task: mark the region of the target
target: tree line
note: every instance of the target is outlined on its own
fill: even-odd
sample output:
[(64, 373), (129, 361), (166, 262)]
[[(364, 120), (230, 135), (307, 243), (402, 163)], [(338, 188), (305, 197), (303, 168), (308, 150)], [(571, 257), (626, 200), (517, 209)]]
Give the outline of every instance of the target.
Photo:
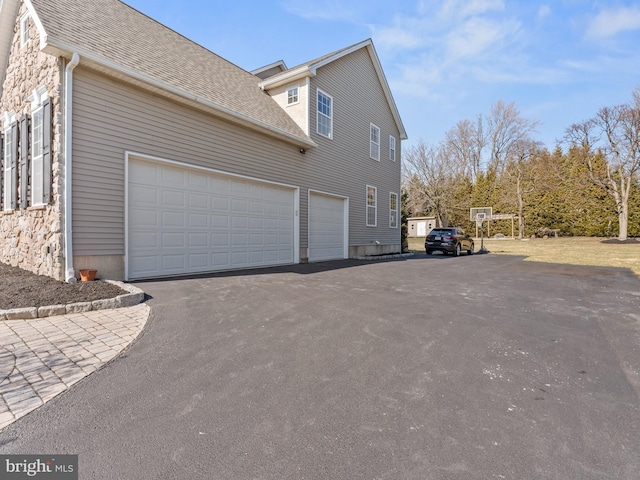
[[(439, 225), (470, 227), (469, 212), (470, 207), (493, 207), (493, 213), (517, 215), (518, 237), (523, 238), (543, 229), (556, 229), (563, 235), (600, 236), (617, 237), (621, 240), (640, 235), (640, 85), (634, 91), (630, 102), (612, 107), (603, 107), (591, 118), (568, 127), (553, 151), (534, 139), (538, 122), (522, 117), (514, 103), (496, 102), (488, 114), (460, 121), (446, 133), (445, 139), (438, 144), (429, 144), (422, 139), (403, 154), (403, 214), (410, 216), (435, 216)], [(511, 233), (511, 222), (492, 222), (492, 233)]]

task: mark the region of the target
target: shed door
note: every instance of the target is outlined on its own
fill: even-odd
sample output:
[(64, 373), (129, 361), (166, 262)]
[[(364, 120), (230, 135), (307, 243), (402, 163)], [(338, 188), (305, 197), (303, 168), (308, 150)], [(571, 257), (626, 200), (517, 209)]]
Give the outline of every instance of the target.
[(309, 244), (308, 253), (309, 261), (318, 261), (348, 258), (347, 217), (347, 200), (341, 197), (336, 197), (312, 192), (309, 197)]
[(294, 211), (295, 193), (294, 189), (176, 166), (136, 159), (129, 162), (128, 182), (127, 263), (129, 279), (135, 279), (294, 263)]

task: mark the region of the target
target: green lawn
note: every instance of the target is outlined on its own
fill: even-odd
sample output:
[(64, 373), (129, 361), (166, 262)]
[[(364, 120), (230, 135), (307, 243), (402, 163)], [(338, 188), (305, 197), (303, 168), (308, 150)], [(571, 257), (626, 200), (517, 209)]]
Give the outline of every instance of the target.
[[(630, 268), (640, 279), (640, 241), (633, 243), (620, 243), (609, 240), (605, 243), (603, 238), (591, 237), (562, 237), (558, 238), (513, 240), (509, 238), (505, 239), (485, 239), (484, 244), (491, 254), (517, 255), (526, 256), (526, 261), (532, 261), (581, 265), (608, 266)], [(424, 238), (409, 238), (409, 248), (413, 251), (424, 251)], [(476, 239), (476, 250), (480, 249), (480, 239)]]

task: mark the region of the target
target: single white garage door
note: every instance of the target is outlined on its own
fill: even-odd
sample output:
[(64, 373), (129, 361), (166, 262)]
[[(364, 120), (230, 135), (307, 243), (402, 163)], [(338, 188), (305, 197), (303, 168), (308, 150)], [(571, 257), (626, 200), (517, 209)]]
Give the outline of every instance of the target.
[(135, 279), (294, 263), (294, 213), (295, 189), (161, 163), (133, 159), (129, 161), (128, 184), (128, 232), (127, 253), (128, 279)]
[(309, 198), (309, 242), (308, 253), (309, 261), (318, 261), (348, 258), (346, 215), (346, 199), (317, 193), (310, 193)]

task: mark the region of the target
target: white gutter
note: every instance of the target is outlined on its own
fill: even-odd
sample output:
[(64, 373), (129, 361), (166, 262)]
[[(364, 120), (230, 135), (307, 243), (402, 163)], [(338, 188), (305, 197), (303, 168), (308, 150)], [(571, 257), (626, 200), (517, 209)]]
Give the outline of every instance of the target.
[(72, 51), (82, 55), (85, 65), (94, 63), (101, 67), (114, 71), (153, 87), (212, 109), (247, 126), (274, 134), (278, 137), (286, 139), (297, 146), (316, 147), (316, 143), (311, 138), (304, 138), (255, 119), (244, 114), (235, 111), (199, 96), (140, 72), (89, 52), (47, 36), (45, 45), (41, 48), (44, 52), (55, 56), (59, 56)]
[(64, 147), (63, 147), (65, 159), (64, 164), (64, 193), (62, 197), (64, 204), (64, 212), (65, 278), (68, 283), (76, 283), (75, 270), (73, 266), (72, 223), (72, 104), (73, 82), (73, 71), (80, 61), (80, 56), (75, 52), (65, 69), (64, 84)]

